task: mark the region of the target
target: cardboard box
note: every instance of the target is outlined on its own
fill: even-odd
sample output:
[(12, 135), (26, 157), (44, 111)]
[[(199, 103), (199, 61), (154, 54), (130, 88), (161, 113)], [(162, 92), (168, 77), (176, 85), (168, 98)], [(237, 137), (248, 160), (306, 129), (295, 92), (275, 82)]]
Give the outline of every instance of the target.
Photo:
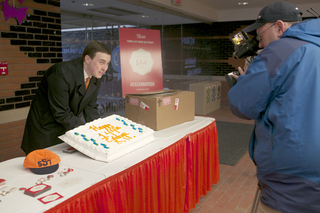
[(195, 114), (198, 115), (205, 115), (216, 110), (220, 108), (221, 100), (221, 82), (219, 81), (203, 81), (205, 82), (194, 83), (189, 85), (189, 90), (195, 92), (195, 104), (196, 102), (195, 110)]
[(195, 110), (195, 96), (194, 92), (185, 91), (177, 90), (160, 90), (156, 91), (134, 94), (127, 94), (125, 97), (125, 117), (135, 122), (146, 126), (154, 130), (159, 130), (180, 124), (184, 122), (194, 120)]

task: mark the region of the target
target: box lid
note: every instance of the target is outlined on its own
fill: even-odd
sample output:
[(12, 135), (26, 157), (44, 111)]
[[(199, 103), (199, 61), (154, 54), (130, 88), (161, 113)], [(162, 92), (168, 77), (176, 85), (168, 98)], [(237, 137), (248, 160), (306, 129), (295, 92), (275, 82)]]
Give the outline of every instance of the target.
[(163, 90), (159, 90), (139, 93), (133, 94), (126, 94), (126, 96), (137, 96), (141, 97), (156, 98), (160, 98), (162, 96), (167, 96), (179, 94), (184, 93), (187, 91), (177, 90), (165, 89)]

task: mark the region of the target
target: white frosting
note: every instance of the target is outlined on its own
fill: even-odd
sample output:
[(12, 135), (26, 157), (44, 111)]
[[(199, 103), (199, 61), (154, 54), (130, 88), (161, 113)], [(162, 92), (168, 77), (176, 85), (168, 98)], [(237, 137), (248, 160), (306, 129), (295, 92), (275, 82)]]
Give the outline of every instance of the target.
[(141, 125), (121, 116), (115, 114), (104, 118), (100, 118), (84, 125), (78, 127), (67, 132), (59, 138), (81, 152), (92, 158), (100, 161), (109, 162), (114, 160), (155, 140), (153, 133), (153, 130), (145, 126)]

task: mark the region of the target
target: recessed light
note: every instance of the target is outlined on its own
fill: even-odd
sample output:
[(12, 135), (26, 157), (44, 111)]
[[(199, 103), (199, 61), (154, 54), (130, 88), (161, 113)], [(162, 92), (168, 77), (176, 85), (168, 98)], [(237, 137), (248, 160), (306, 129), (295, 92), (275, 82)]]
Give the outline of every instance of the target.
[(239, 2), (238, 5), (243, 5), (241, 6), (245, 5), (248, 5), (248, 2)]
[(94, 6), (94, 4), (90, 3), (84, 3), (83, 6)]

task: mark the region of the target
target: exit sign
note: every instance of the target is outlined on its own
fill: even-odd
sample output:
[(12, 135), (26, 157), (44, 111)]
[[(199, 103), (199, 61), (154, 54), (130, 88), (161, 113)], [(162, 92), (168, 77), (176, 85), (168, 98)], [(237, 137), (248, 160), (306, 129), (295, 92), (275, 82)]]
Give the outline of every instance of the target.
[(172, 4), (177, 5), (181, 5), (181, 0), (172, 0)]
[(0, 75), (7, 75), (8, 73), (8, 62), (0, 62)]

